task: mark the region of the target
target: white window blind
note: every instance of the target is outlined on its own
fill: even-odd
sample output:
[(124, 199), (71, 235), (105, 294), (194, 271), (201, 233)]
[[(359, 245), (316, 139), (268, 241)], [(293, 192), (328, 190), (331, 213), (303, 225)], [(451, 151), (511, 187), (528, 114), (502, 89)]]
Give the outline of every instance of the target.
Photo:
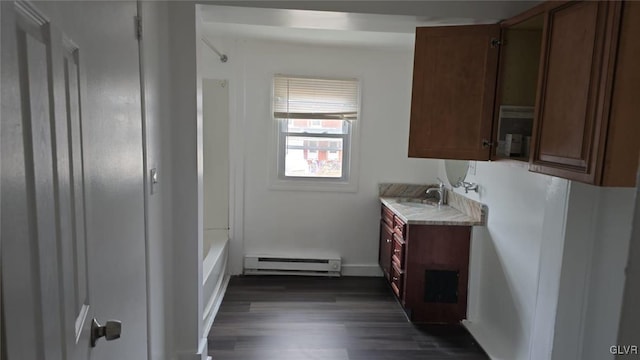
[(273, 101), (274, 119), (315, 119), (356, 120), (358, 116), (359, 83), (357, 79), (322, 79), (280, 75), (275, 75), (274, 80), (274, 97)]

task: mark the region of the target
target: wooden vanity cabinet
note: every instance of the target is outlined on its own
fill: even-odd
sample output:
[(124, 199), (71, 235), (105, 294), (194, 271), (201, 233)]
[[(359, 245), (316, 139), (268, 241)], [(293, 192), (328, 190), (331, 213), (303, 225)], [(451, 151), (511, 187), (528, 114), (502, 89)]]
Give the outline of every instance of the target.
[(391, 279), (391, 261), (393, 245), (394, 223), (394, 214), (391, 210), (384, 206), (382, 206), (381, 214), (380, 229), (379, 259), (379, 264), (387, 280)]
[(380, 233), (379, 256), (379, 264), (383, 272), (385, 277), (389, 280), (391, 271), (391, 257), (392, 251), (393, 233), (390, 227), (383, 221), (381, 221), (380, 226)]
[(411, 225), (408, 229), (408, 236), (406, 240), (405, 258), (406, 266), (404, 270), (404, 289), (401, 302), (411, 320), (415, 322), (436, 323), (457, 323), (466, 318), (468, 273), (471, 230), (471, 226)]
[(389, 228), (385, 216), (391, 211), (383, 205), (382, 209), (380, 253), (380, 265), (393, 292), (400, 302), (411, 321), (419, 323), (457, 323), (466, 318), (468, 274), (471, 226), (407, 225), (398, 217), (393, 215), (394, 229)]

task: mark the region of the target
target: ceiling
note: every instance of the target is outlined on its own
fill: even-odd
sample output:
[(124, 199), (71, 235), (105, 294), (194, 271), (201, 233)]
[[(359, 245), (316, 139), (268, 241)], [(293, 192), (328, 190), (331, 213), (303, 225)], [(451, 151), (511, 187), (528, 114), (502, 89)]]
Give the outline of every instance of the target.
[(503, 1), (214, 1), (201, 6), (200, 16), (202, 20), (204, 37), (227, 37), (337, 46), (393, 47), (412, 48), (416, 26), (434, 26), (468, 24), (495, 23), (502, 19), (516, 14), (536, 4), (536, 2), (522, 1), (509, 2)]

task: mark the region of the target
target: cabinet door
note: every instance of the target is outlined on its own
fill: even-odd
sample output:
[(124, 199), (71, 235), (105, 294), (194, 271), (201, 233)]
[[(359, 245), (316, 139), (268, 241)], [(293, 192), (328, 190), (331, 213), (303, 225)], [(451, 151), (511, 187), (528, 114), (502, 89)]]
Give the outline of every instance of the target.
[(491, 130), (498, 55), (499, 51), (496, 42), (500, 37), (500, 25), (476, 25), (470, 26), (435, 27), (417, 28), (414, 61), (413, 85), (409, 142), (409, 157), (481, 160), (488, 160), (490, 156), (488, 142), (491, 137)]
[(415, 322), (456, 324), (466, 317), (469, 261), (471, 230), (471, 226), (409, 225), (409, 235), (406, 241), (406, 261), (403, 304), (405, 308), (411, 310), (411, 320)]
[(628, 1), (623, 4), (623, 13), (621, 21), (620, 34), (612, 96), (604, 164), (601, 185), (606, 186), (629, 187), (635, 187), (640, 151), (640, 142), (637, 137), (640, 132), (640, 70), (640, 42), (637, 37), (640, 32), (640, 1)]
[(546, 31), (543, 37), (542, 73), (538, 91), (537, 120), (537, 127), (534, 134), (534, 151), (530, 167), (532, 171), (553, 175), (589, 183), (598, 183), (601, 172), (600, 166), (605, 144), (608, 97), (611, 70), (615, 48), (615, 40), (619, 18), (619, 2), (568, 2), (550, 10), (546, 22)]
[(380, 239), (379, 258), (379, 262), (380, 266), (384, 273), (385, 276), (389, 281), (390, 277), (391, 263), (393, 239), (393, 232), (391, 228), (383, 221), (381, 221), (380, 228)]

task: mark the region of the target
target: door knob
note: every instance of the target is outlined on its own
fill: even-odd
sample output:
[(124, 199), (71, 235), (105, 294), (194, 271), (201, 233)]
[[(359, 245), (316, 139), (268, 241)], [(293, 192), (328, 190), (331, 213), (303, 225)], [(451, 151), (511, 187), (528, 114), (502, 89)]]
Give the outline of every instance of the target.
[(114, 340), (120, 338), (121, 334), (121, 328), (122, 326), (121, 321), (113, 320), (107, 321), (105, 325), (101, 326), (95, 318), (94, 318), (92, 322), (91, 329), (91, 347), (95, 347), (97, 340), (102, 337), (105, 337), (105, 340), (109, 341)]

